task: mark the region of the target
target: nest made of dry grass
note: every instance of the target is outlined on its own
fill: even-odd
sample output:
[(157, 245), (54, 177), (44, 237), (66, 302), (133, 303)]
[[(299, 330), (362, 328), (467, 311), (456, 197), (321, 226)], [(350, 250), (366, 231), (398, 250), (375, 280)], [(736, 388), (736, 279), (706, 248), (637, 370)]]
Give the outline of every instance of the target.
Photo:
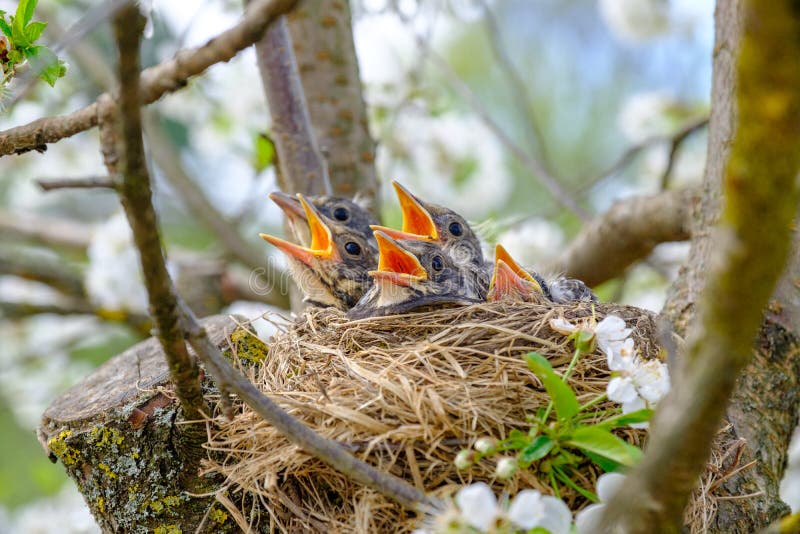
[[(486, 458), (467, 471), (456, 471), (452, 461), (459, 450), (470, 446), (482, 435), (504, 440), (512, 429), (528, 430), (528, 418), (550, 400), (535, 375), (529, 371), (521, 355), (534, 350), (547, 358), (556, 370), (564, 370), (572, 355), (572, 346), (565, 336), (549, 329), (549, 319), (561, 316), (571, 319), (614, 314), (624, 318), (643, 357), (656, 357), (654, 315), (633, 307), (582, 304), (570, 306), (492, 303), (350, 322), (341, 312), (314, 309), (287, 326), (272, 340), (264, 363), (249, 370), (255, 383), (286, 410), (325, 437), (344, 443), (360, 458), (382, 470), (389, 471), (424, 490), (444, 497), (453, 493), (458, 486), (480, 480), (490, 483), (497, 492), (516, 493), (519, 489), (532, 488), (552, 494), (547, 478), (538, 474), (535, 465), (506, 482), (494, 479), (495, 461)], [(419, 526), (419, 518), (375, 492), (354, 483), (294, 445), (245, 406), (233, 422), (217, 418), (208, 444), (218, 459), (208, 463), (208, 471), (226, 476), (229, 495), (245, 505), (241, 516), (256, 530), (358, 532), (410, 531)], [(582, 403), (605, 391), (609, 376), (604, 356), (599, 352), (582, 357), (569, 381)], [(588, 464), (575, 474), (577, 484), (591, 490), (599, 471)], [(574, 510), (586, 504), (579, 494), (567, 488), (561, 495)], [(621, 433), (630, 443), (641, 443), (644, 431), (626, 430)]]

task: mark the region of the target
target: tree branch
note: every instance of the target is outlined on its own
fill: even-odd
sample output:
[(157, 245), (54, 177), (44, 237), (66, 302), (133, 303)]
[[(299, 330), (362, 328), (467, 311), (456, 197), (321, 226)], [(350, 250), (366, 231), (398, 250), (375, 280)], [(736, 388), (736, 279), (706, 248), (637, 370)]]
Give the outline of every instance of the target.
[(43, 216), (33, 213), (11, 212), (0, 209), (0, 231), (6, 237), (11, 236), (44, 244), (55, 247), (60, 247), (85, 252), (91, 239), (92, 229), (90, 225), (64, 219), (60, 219)]
[(278, 177), (281, 188), (285, 192), (309, 195), (332, 194), (331, 186), (325, 162), (319, 150), (310, 120), (285, 17), (279, 17), (268, 29), (262, 39), (255, 44), (257, 60), (272, 121), (273, 137), (278, 157)]
[(12, 251), (4, 248), (0, 248), (0, 273), (17, 276), (26, 279), (44, 283), (68, 295), (85, 298), (85, 293), (82, 276), (68, 264), (60, 260), (56, 260), (24, 252), (16, 249)]
[(250, 269), (263, 269), (263, 273), (269, 282), (273, 282), (275, 289), (269, 293), (269, 304), (285, 308), (289, 305), (288, 296), (278, 291), (280, 284), (274, 283), (282, 279), (283, 273), (266, 260), (265, 255), (248, 242), (240, 235), (238, 230), (208, 199), (199, 187), (188, 174), (172, 144), (166, 137), (156, 115), (151, 112), (145, 112), (144, 119), (146, 134), (149, 140), (148, 147), (153, 158), (192, 215), (216, 237), (219, 245)]
[(362, 93), (362, 87), (354, 45), (349, 1), (302, 0), (287, 17), (294, 53), (310, 119), (318, 144), (327, 164), (333, 194), (352, 197), (357, 194), (369, 200), (371, 210), (378, 215), (379, 186), (375, 168), (375, 143), (369, 133), (367, 112)]
[[(203, 72), (212, 65), (230, 60), (240, 51), (258, 41), (272, 20), (293, 7), (295, 0), (254, 0), (248, 7), (242, 20), (239, 24), (213, 38), (201, 47), (178, 51), (173, 58), (142, 72), (139, 80), (142, 102), (146, 104), (154, 102), (166, 93), (175, 91), (185, 86), (189, 78)], [(30, 123), (0, 132), (0, 156), (33, 150), (44, 151), (47, 143), (53, 143), (94, 127), (98, 125), (98, 102), (66, 115), (39, 119)]]
[(158, 336), (168, 361), (172, 378), (186, 418), (191, 420), (201, 418), (205, 404), (199, 381), (198, 366), (188, 353), (178, 319), (173, 285), (167, 271), (157, 227), (156, 215), (151, 199), (152, 193), (145, 159), (141, 125), (141, 100), (139, 80), (139, 42), (145, 23), (137, 5), (129, 4), (121, 10), (115, 18), (115, 32), (119, 53), (119, 118), (121, 129), (120, 142), (118, 146), (123, 180), (119, 188), (120, 197), (133, 233), (134, 241), (139, 251), (142, 270), (149, 298), (150, 310), (158, 331)]
[(767, 2), (744, 1), (744, 23), (737, 69), (738, 126), (723, 182), (724, 203), (721, 219), (715, 233), (717, 252), (710, 262), (708, 282), (699, 306), (700, 320), (695, 322), (689, 338), (686, 368), (674, 383), (674, 388), (657, 412), (647, 451), (641, 464), (629, 475), (623, 488), (611, 500), (604, 516), (604, 531), (649, 532), (655, 524), (664, 530), (679, 531), (683, 509), (703, 467), (738, 375), (752, 357), (752, 343), (762, 319), (762, 313), (787, 258), (790, 239), (789, 229), (800, 198), (797, 180), (800, 158), (796, 148), (800, 140), (800, 73), (796, 61), (800, 54), (800, 8), (790, 0)]
[(577, 278), (591, 285), (596, 285), (617, 276), (636, 261), (647, 257), (657, 244), (673, 241), (682, 241), (690, 238), (691, 211), (699, 196), (697, 188), (664, 192), (650, 196), (629, 198), (617, 202), (607, 211), (585, 225), (560, 256), (548, 270), (565, 273), (569, 276)]
[(92, 177), (65, 179), (41, 179), (35, 180), (36, 184), (45, 192), (60, 189), (81, 189), (104, 188), (113, 189), (116, 187), (112, 178), (102, 176), (100, 177)]

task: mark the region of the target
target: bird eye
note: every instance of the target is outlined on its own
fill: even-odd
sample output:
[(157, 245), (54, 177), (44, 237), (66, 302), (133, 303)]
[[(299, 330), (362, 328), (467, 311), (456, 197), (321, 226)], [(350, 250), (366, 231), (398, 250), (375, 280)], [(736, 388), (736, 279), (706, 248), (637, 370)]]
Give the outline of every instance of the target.
[(360, 254), (361, 253), (361, 249), (360, 245), (354, 242), (347, 242), (345, 245), (345, 249), (347, 253), (355, 256)]
[(457, 237), (462, 235), (463, 233), (463, 229), (462, 225), (458, 222), (451, 222), (448, 228), (450, 232), (452, 235)]
[(431, 262), (431, 267), (436, 271), (441, 271), (444, 267), (444, 263), (442, 257), (437, 255), (438, 256), (434, 256)]
[(333, 217), (337, 220), (343, 222), (348, 220), (350, 216), (348, 209), (341, 206), (334, 209), (333, 213)]

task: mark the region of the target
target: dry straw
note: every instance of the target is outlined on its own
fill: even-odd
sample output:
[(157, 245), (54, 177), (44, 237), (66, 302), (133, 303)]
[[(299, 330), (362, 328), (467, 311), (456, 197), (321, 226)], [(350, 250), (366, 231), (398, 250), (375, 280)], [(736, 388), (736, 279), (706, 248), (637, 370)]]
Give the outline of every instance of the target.
[[(457, 471), (452, 463), (457, 452), (484, 436), (504, 439), (512, 429), (528, 430), (528, 418), (550, 401), (537, 378), (528, 369), (521, 355), (534, 350), (546, 357), (557, 371), (563, 371), (572, 356), (572, 347), (563, 335), (550, 329), (548, 320), (561, 316), (570, 319), (613, 314), (623, 318), (632, 329), (636, 345), (644, 357), (656, 357), (654, 315), (643, 310), (625, 306), (580, 304), (572, 306), (493, 303), (352, 321), (336, 310), (313, 310), (283, 328), (271, 342), (264, 362), (248, 369), (254, 382), (289, 412), (322, 435), (346, 444), (356, 456), (442, 498), (450, 495), (463, 484), (481, 480), (491, 484), (497, 493), (515, 494), (519, 489), (534, 488), (551, 495), (548, 479), (533, 467), (504, 482), (493, 478), (495, 462), (485, 458), (470, 470)], [(236, 501), (252, 530), (353, 532), (410, 531), (419, 525), (419, 518), (373, 491), (354, 484), (334, 470), (300, 450), (246, 407), (231, 422), (217, 416), (210, 435), (211, 457), (206, 470), (225, 476), (228, 497)], [(582, 357), (569, 381), (583, 403), (604, 392), (610, 375), (603, 355), (598, 352)], [(577, 485), (593, 490), (598, 471), (588, 464), (572, 475)], [(561, 495), (574, 511), (587, 503), (580, 495), (566, 487)], [(619, 433), (631, 443), (640, 444), (645, 432), (628, 430)], [(233, 353), (249, 350), (242, 342), (232, 342)]]

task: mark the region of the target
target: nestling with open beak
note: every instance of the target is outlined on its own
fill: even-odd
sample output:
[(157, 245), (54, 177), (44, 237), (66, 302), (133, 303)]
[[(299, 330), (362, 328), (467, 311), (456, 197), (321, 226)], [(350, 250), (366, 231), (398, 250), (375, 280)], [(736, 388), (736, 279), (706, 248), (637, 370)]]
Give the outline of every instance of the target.
[(471, 264), (476, 265), (483, 265), (483, 255), (480, 241), (469, 226), (464, 218), (449, 208), (423, 202), (396, 181), (392, 181), (401, 207), (403, 220), (401, 231), (373, 225), (372, 229), (381, 231), (393, 238), (399, 240), (417, 240), (431, 242), (437, 244), (459, 265)]
[(560, 304), (570, 302), (583, 301), (598, 302), (598, 298), (590, 288), (580, 280), (561, 277), (550, 280), (546, 279), (534, 271), (522, 268), (501, 245), (497, 243), (495, 254), (495, 266), (487, 297), (488, 302), (504, 299), (529, 302), (534, 300), (540, 295), (553, 302)]
[(468, 304), (479, 302), (478, 296), (465, 282), (462, 270), (457, 267), (451, 258), (440, 249), (436, 244), (422, 241), (396, 241), (381, 231), (375, 231), (375, 237), (378, 244), (379, 256), (378, 269), (369, 273), (374, 280), (373, 285), (357, 304), (348, 312), (348, 316), (355, 319), (367, 317), (404, 313), (421, 307), (446, 304)]
[[(374, 238), (370, 226), (378, 223), (377, 219), (363, 206), (357, 202), (346, 198), (322, 195), (305, 197), (306, 201), (317, 209), (317, 211), (330, 220), (345, 226), (358, 233), (364, 238), (374, 244)], [(281, 192), (272, 192), (269, 196), (284, 212), (289, 222), (296, 239), (306, 246), (310, 240), (306, 221), (305, 211), (297, 196)]]
[(516, 262), (501, 245), (496, 244), (494, 269), (487, 295), (486, 300), (491, 302), (501, 300), (531, 302), (543, 298), (550, 299), (549, 293), (545, 293), (545, 286), (544, 281), (537, 273), (530, 273), (519, 266)]
[(304, 220), (306, 224), (310, 243), (306, 246), (293, 243), (271, 235), (259, 234), (262, 238), (280, 249), (288, 258), (292, 276), (305, 295), (305, 301), (321, 307), (331, 306), (341, 310), (347, 310), (354, 306), (373, 283), (368, 272), (378, 265), (378, 256), (376, 246), (367, 240), (360, 232), (326, 217), (303, 197), (298, 194), (302, 215), (278, 202), (297, 227), (302, 226), (299, 221)]

